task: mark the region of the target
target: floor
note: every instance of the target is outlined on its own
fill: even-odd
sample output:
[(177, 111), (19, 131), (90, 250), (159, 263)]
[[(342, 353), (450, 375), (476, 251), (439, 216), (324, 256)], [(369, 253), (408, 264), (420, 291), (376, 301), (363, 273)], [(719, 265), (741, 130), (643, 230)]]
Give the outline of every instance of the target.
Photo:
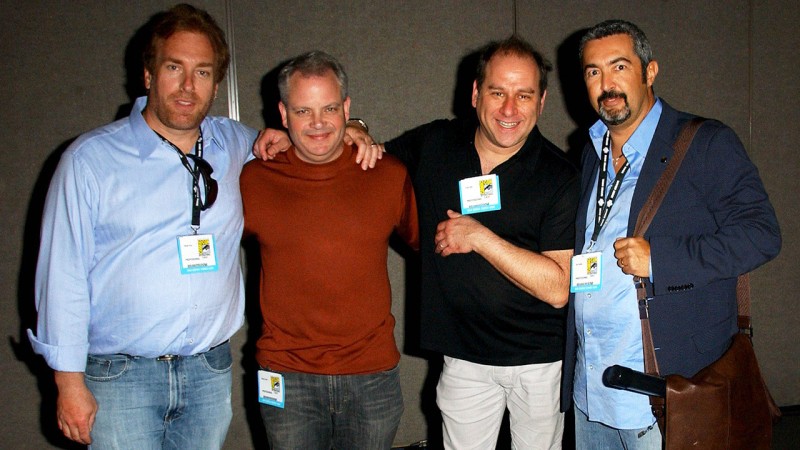
[[(773, 427), (773, 450), (800, 450), (800, 406), (792, 406), (782, 408), (783, 418)], [(499, 450), (506, 450), (510, 449), (510, 443), (508, 437), (507, 421), (501, 431), (501, 437), (496, 448)], [(568, 423), (565, 432), (565, 437), (563, 450), (574, 450), (574, 444), (569, 437), (569, 432), (571, 432), (571, 424)], [(426, 442), (422, 442), (412, 446), (404, 447), (396, 447), (399, 449), (418, 449), (423, 448), (436, 449), (439, 448)]]

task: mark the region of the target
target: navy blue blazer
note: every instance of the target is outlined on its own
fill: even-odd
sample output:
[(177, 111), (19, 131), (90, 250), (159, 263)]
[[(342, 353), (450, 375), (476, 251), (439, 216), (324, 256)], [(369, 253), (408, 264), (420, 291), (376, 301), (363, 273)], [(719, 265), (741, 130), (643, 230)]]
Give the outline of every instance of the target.
[[(778, 255), (781, 244), (779, 225), (756, 168), (749, 159), (742, 144), (732, 129), (717, 121), (706, 121), (698, 131), (662, 203), (644, 237), (650, 242), (653, 284), (647, 282), (648, 292), (653, 298), (650, 304), (650, 319), (659, 367), (662, 375), (677, 374), (689, 377), (720, 357), (728, 347), (737, 327), (736, 283), (738, 275), (751, 271)], [(673, 154), (673, 144), (684, 124), (695, 116), (675, 110), (662, 100), (663, 109), (632, 198), (628, 236), (632, 236), (639, 212)], [(588, 143), (582, 155), (582, 195), (576, 222), (576, 254), (582, 250), (592, 187), (596, 184), (599, 160), (592, 144)], [(571, 404), (577, 346), (574, 305), (571, 298), (569, 304), (561, 397), (562, 410), (567, 410)]]

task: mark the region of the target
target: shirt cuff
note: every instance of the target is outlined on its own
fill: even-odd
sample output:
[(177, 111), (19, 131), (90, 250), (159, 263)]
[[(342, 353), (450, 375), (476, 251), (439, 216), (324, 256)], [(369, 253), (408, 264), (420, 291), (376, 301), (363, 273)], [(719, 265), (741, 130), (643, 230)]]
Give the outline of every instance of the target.
[(38, 340), (31, 329), (27, 329), (27, 334), (35, 353), (42, 355), (49, 366), (54, 370), (66, 372), (85, 372), (89, 346), (88, 344), (82, 345), (60, 346), (51, 345)]

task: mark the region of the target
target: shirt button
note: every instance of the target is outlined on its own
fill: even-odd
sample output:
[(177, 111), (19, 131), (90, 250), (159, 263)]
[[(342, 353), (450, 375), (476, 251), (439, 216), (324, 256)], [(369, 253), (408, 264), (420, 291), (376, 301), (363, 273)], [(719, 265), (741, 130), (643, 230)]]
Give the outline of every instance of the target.
[(193, 309), (196, 309), (194, 310), (198, 309), (198, 305), (196, 303), (193, 307)]
[(587, 335), (591, 335), (592, 334), (592, 330), (588, 329), (587, 330)]
[(592, 294), (591, 296), (591, 293), (588, 293), (586, 294), (587, 298), (591, 298)]
[(194, 340), (192, 339), (190, 339), (188, 340), (189, 344), (193, 344)]
[(590, 364), (589, 367), (588, 365), (589, 370), (594, 370), (594, 366)]

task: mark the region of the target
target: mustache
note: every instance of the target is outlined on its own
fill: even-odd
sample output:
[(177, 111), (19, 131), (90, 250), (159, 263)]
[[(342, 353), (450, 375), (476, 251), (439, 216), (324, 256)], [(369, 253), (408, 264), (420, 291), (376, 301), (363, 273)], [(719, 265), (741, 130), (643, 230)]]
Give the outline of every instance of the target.
[(625, 93), (613, 90), (605, 91), (598, 97), (597, 102), (599, 103), (605, 100), (610, 99), (614, 99), (621, 98), (627, 102), (627, 96)]

